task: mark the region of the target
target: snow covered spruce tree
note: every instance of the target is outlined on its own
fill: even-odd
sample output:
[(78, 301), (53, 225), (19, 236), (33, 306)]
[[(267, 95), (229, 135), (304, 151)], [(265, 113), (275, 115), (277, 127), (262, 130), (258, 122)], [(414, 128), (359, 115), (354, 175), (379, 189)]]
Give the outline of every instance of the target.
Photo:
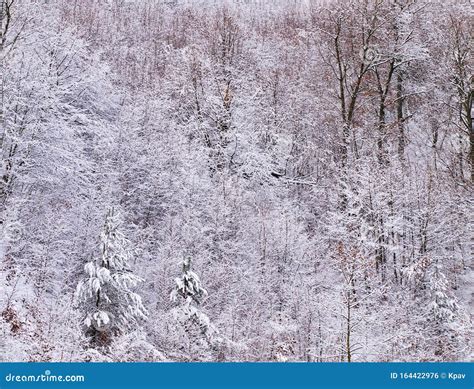
[(146, 319), (147, 311), (143, 305), (141, 297), (132, 290), (143, 280), (141, 278), (133, 274), (128, 266), (132, 255), (129, 242), (120, 229), (121, 224), (120, 213), (112, 208), (108, 212), (100, 237), (100, 256), (85, 265), (86, 277), (79, 282), (77, 289), (77, 298), (85, 313), (84, 324), (86, 328), (86, 334), (90, 336), (93, 343), (99, 345), (106, 345), (110, 343), (112, 336), (120, 334), (136, 326), (139, 319)]
[[(182, 261), (182, 276), (175, 278), (175, 286), (171, 294), (171, 300), (175, 302), (181, 301), (181, 305), (173, 310), (173, 315), (178, 324), (178, 345), (187, 355), (191, 355), (200, 360), (207, 360), (216, 358), (212, 355), (218, 350), (222, 340), (219, 335), (217, 330), (212, 324), (208, 316), (199, 309), (202, 299), (207, 295), (207, 291), (202, 286), (199, 276), (191, 270), (192, 261), (189, 257)], [(180, 329), (182, 337), (179, 336)]]
[(185, 301), (185, 307), (192, 307), (191, 303), (194, 301), (197, 305), (200, 304), (202, 298), (207, 295), (207, 291), (202, 287), (201, 282), (197, 274), (191, 270), (191, 264), (192, 262), (190, 258), (185, 258), (182, 263), (182, 276), (175, 279), (176, 286), (175, 287), (171, 294), (171, 298), (173, 301), (177, 301), (180, 295)]
[(469, 343), (466, 329), (470, 327), (468, 326), (465, 313), (456, 300), (457, 300), (450, 290), (449, 283), (443, 271), (443, 266), (437, 263), (431, 266), (431, 268), (428, 272), (428, 280), (427, 280), (430, 302), (427, 307), (427, 311), (425, 314), (425, 332), (430, 335), (426, 338), (428, 350), (434, 350), (433, 359), (443, 361), (455, 360), (456, 351), (463, 349), (463, 344), (465, 345)]

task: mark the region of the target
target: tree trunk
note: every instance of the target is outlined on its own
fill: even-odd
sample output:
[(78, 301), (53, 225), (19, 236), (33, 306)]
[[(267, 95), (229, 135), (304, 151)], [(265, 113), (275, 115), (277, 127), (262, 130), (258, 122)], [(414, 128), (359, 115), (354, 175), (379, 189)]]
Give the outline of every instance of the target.
[(398, 151), (399, 157), (403, 162), (404, 157), (406, 141), (405, 136), (404, 122), (403, 111), (403, 79), (400, 69), (397, 74), (397, 115), (398, 131), (399, 129), (398, 136)]

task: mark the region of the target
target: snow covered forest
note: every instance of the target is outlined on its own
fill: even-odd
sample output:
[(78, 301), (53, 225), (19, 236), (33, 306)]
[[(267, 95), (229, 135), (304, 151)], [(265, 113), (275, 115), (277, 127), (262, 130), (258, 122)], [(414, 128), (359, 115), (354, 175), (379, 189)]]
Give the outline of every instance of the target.
[(474, 153), (473, 112), (473, 15), (470, 0), (320, 0), (0, 0), (0, 361), (297, 361), (322, 362), (397, 361), (466, 361), (472, 358), (473, 265), (472, 261)]

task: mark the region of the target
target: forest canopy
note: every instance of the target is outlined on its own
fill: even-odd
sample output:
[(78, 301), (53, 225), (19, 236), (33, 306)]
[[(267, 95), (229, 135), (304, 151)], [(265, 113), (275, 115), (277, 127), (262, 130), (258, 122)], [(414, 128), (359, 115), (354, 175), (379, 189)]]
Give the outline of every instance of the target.
[(0, 357), (2, 361), (294, 361), (323, 362), (382, 361), (465, 361), (472, 357), (472, 311), (473, 307), (472, 232), (474, 161), (473, 109), (472, 6), (468, 1), (387, 0), (312, 1), (0, 0)]

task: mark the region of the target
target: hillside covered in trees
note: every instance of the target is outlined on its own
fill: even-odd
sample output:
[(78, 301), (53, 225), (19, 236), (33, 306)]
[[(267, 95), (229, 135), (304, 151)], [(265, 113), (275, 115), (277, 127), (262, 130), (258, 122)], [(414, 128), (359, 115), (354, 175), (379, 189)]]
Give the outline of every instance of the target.
[(466, 361), (472, 357), (473, 265), (472, 261), (474, 152), (473, 109), (472, 5), (467, 1), (391, 0), (306, 1), (64, 0), (0, 0), (0, 357), (2, 361), (445, 361)]

